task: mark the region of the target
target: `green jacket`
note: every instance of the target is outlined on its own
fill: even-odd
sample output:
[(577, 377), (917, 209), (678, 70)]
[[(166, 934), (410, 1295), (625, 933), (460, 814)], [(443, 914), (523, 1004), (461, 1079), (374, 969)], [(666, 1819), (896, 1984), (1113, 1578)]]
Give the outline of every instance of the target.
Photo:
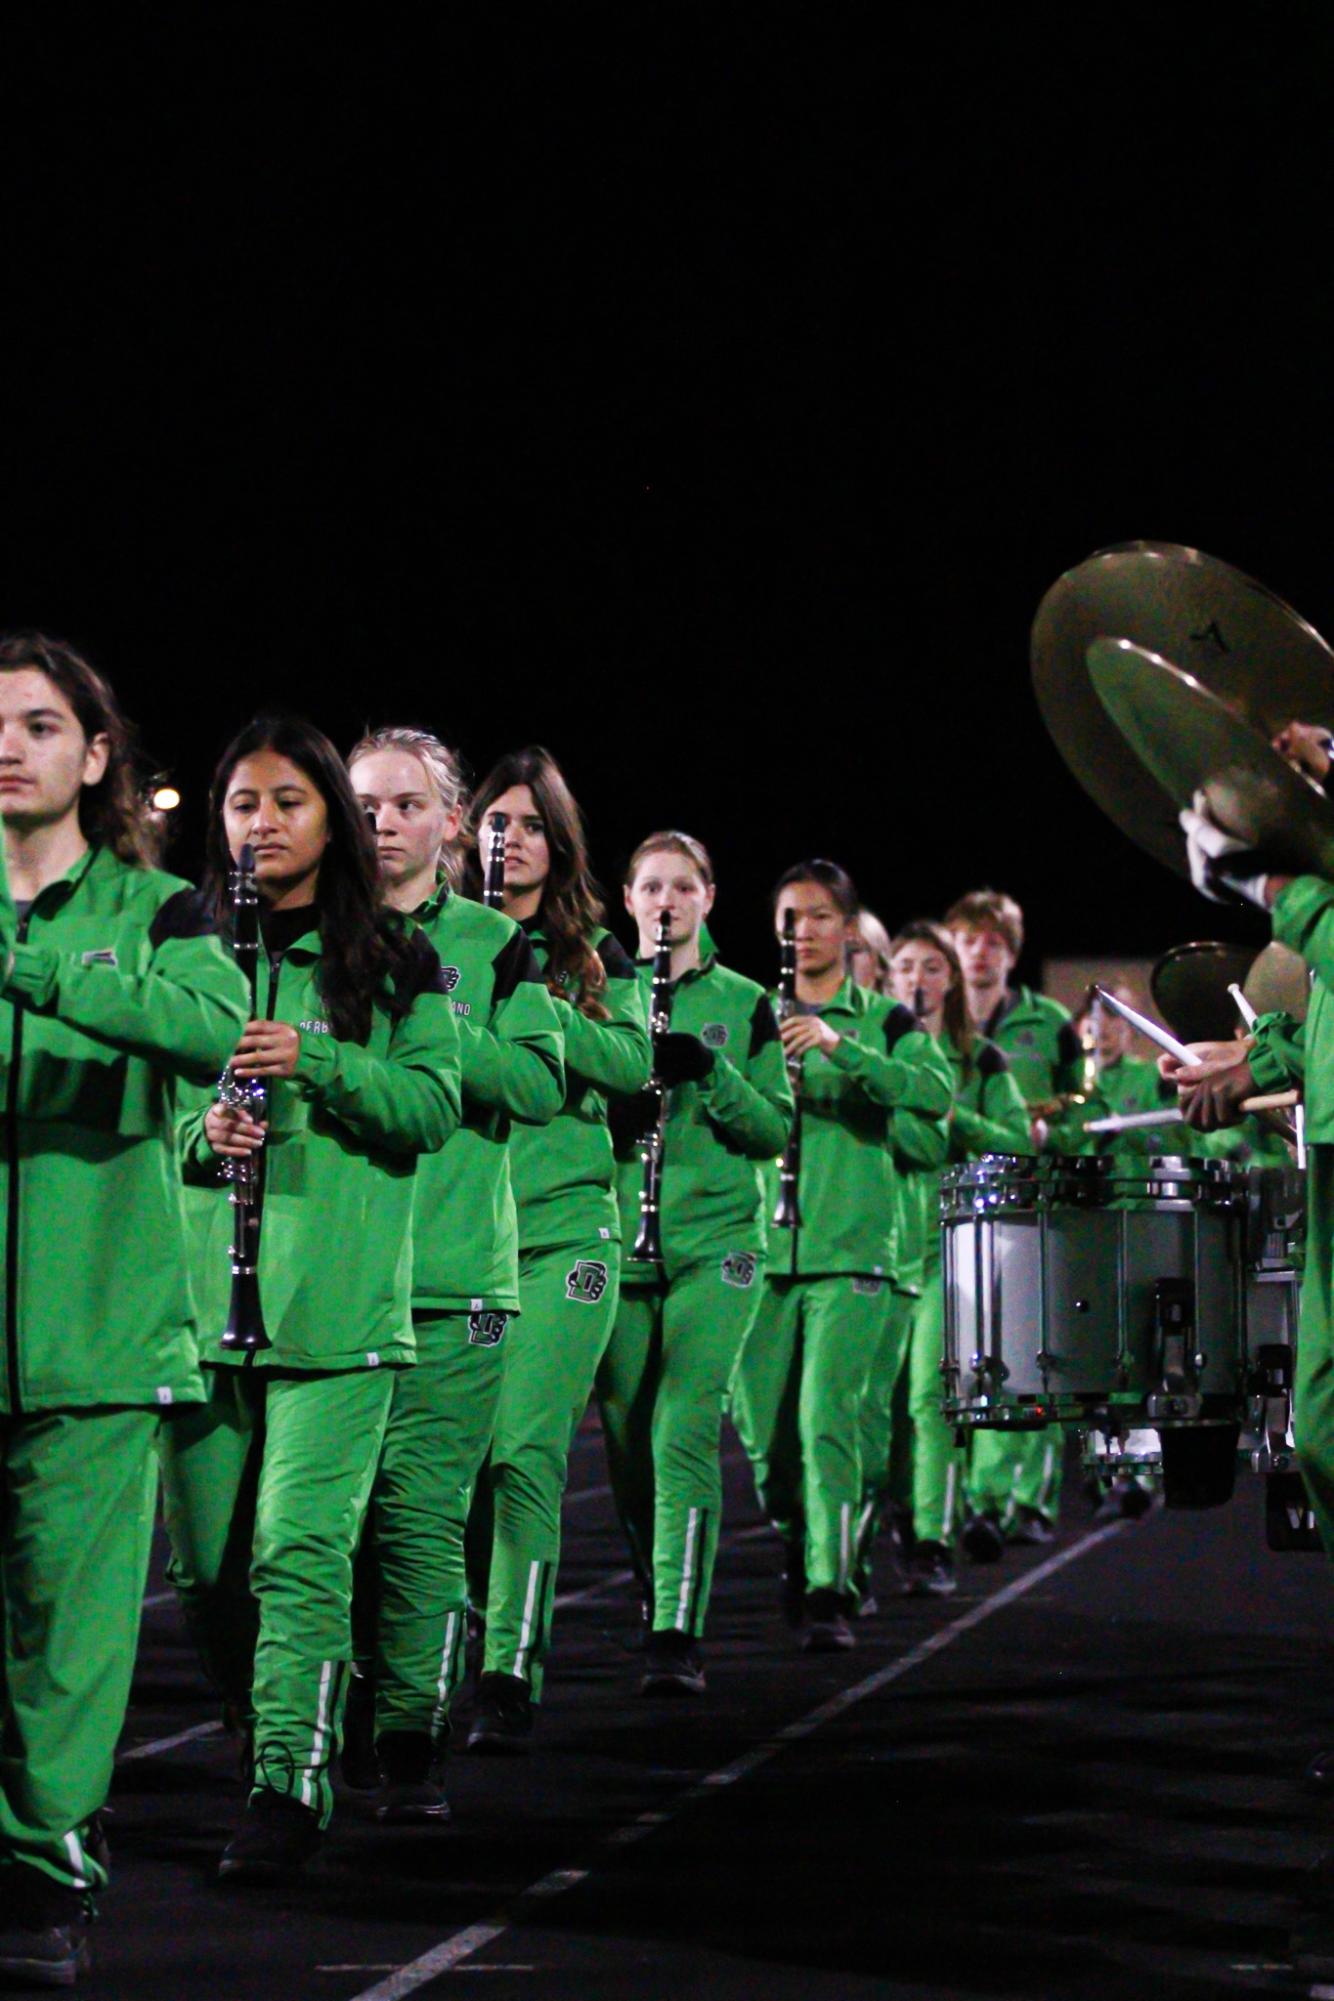
[(416, 1357), (412, 1324), (413, 1202), (420, 1158), (435, 1157), (459, 1124), (459, 1041), (437, 957), (419, 940), (410, 1012), (396, 1022), (377, 1004), (366, 1045), (336, 1039), (329, 1030), (317, 981), (321, 945), (314, 922), (260, 969), (259, 999), (266, 1015), (299, 1028), (301, 1045), (296, 1074), (270, 1086), (258, 1283), (266, 1330), (273, 1345), (249, 1355), (220, 1348), (230, 1292), (231, 1207), (218, 1161), (202, 1130), (212, 1093), (203, 1094), (182, 1124), (180, 1138), (191, 1230), (192, 1273), (200, 1305), (201, 1352), (208, 1363), (325, 1373), (411, 1362)]
[(1059, 1003), (1024, 986), (1009, 990), (981, 1031), (1007, 1058), (1025, 1103), (1034, 1104), (1081, 1089), (1083, 1052), (1069, 1014)]
[[(1031, 1150), (1028, 1111), (1006, 1058), (995, 1044), (980, 1036), (974, 1040), (972, 1059), (965, 1079), (963, 1054), (948, 1035), (940, 1036), (937, 1043), (950, 1062), (954, 1091), (953, 1109), (948, 1128), (948, 1164), (966, 1161), (987, 1153), (1026, 1154)], [(941, 1169), (899, 1160), (902, 1193), (899, 1207), (900, 1229), (899, 1258), (895, 1276), (896, 1289), (913, 1294), (940, 1266), (939, 1196)]]
[[(815, 1049), (803, 1058), (800, 1083), (801, 1159), (798, 1187), (799, 1228), (770, 1231), (769, 1278), (847, 1274), (890, 1279), (896, 1272), (895, 1162), (922, 1168), (941, 1166), (948, 1148), (946, 1121), (953, 1094), (949, 1060), (906, 1008), (847, 979), (832, 1000), (813, 1010), (842, 1038), (830, 1057)], [(778, 1166), (769, 1164), (770, 1215), (778, 1194)]]
[(1161, 1078), (1154, 1060), (1126, 1056), (1099, 1068), (1097, 1087), (1084, 1104), (1073, 1107), (1066, 1119), (1053, 1128), (1053, 1143), (1060, 1151), (1076, 1154), (1117, 1156), (1130, 1162), (1143, 1161), (1154, 1155), (1192, 1152), (1199, 1135), (1192, 1135), (1181, 1122), (1114, 1133), (1090, 1133), (1084, 1130), (1086, 1121), (1158, 1110), (1176, 1104), (1176, 1091)]
[[(671, 1023), (673, 1031), (697, 1035), (714, 1054), (713, 1069), (703, 1081), (678, 1084), (670, 1093), (662, 1174), (661, 1235), (665, 1266), (639, 1265), (627, 1257), (639, 1228), (642, 1175), (636, 1100), (618, 1099), (612, 1105), (622, 1243), (622, 1285), (651, 1282), (712, 1258), (737, 1259), (734, 1283), (749, 1285), (767, 1244), (761, 1164), (782, 1153), (792, 1114), (792, 1098), (772, 1010), (762, 987), (709, 958), (674, 984)], [(652, 962), (642, 961), (635, 966), (646, 999), (651, 989)]]
[(502, 912), (442, 888), (414, 914), (439, 956), (460, 1033), (463, 1091), (463, 1124), (443, 1152), (422, 1164), (417, 1187), (413, 1305), (420, 1311), (518, 1311), (518, 1234), (509, 1145), (516, 1121), (544, 1127), (561, 1111), (565, 1093), (562, 1026), (532, 948), (517, 923)]
[[(651, 1065), (645, 997), (634, 966), (616, 937), (601, 929), (592, 938), (607, 977), (601, 997), (610, 1018), (593, 1021), (562, 994), (554, 997), (555, 1012), (564, 1034), (565, 1102), (556, 1117), (544, 1128), (516, 1125), (510, 1138), (510, 1157), (521, 1247), (526, 1251), (609, 1241), (619, 1236), (619, 1216), (615, 1192), (615, 1162), (607, 1118), (607, 1092), (634, 1093), (646, 1085)], [(549, 960), (548, 943), (538, 918), (523, 927), (544, 974)]]
[(1309, 1144), (1326, 1143), (1334, 1138), (1334, 883), (1314, 876), (1295, 877), (1278, 895), (1272, 911), (1274, 938), (1300, 953), (1313, 976), (1307, 1019), (1300, 1026), (1284, 1015), (1262, 1016), (1256, 1026), (1256, 1044), (1250, 1060), (1258, 1091), (1267, 1093), (1304, 1082), (1306, 1137)]
[(0, 1050), (6, 1113), (0, 1208), (4, 1255), (4, 1347), (0, 1405), (5, 1412), (100, 1405), (162, 1405), (201, 1398), (181, 1190), (172, 1153), (176, 1081), (216, 1082), (246, 1019), (245, 983), (179, 878), (125, 864), (106, 848), (95, 848), (33, 901), (0, 1003)]

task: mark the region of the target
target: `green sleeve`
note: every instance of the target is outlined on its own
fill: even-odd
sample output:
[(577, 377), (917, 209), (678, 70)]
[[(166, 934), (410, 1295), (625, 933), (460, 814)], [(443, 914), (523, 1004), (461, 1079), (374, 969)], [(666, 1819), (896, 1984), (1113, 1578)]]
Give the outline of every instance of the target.
[(131, 972), (97, 959), (85, 964), (79, 956), (42, 943), (17, 945), (4, 989), (5, 998), (22, 1000), (35, 1012), (61, 1020), (91, 1038), (199, 1081), (216, 1078), (232, 1053), (248, 1015), (245, 981), (218, 938), (210, 932), (187, 936), (167, 935), (153, 946), (144, 970)]
[(950, 1062), (938, 1049), (932, 1037), (916, 1029), (898, 1036), (892, 1054), (844, 1034), (828, 1058), (835, 1067), (855, 1077), (870, 1100), (890, 1110), (900, 1110), (931, 1119), (943, 1119), (954, 1097)]
[(1309, 968), (1330, 987), (1334, 989), (1334, 883), (1315, 876), (1300, 876), (1288, 883), (1276, 898), (1272, 913), (1274, 938), (1300, 954)]
[(523, 979), (493, 1009), (489, 1028), (462, 1016), (459, 1020), (464, 1087), (468, 1097), (531, 1125), (547, 1124), (563, 1107), (565, 1094), (562, 1032), (553, 999), (540, 979)]
[(980, 1106), (977, 1110), (956, 1104), (952, 1125), (956, 1141), (961, 1142), (971, 1158), (983, 1153), (1026, 1154), (1031, 1148), (1029, 1114), (1012, 1072), (1007, 1069), (984, 1078)]
[(772, 1015), (766, 998), (760, 1004), (769, 1024), (762, 1036), (752, 1031), (752, 1043), (744, 1071), (721, 1051), (715, 1051), (712, 1071), (700, 1086), (700, 1100), (712, 1121), (746, 1157), (760, 1160), (773, 1159), (784, 1151), (793, 1115), (793, 1102), (782, 1045), (772, 1027)]
[(944, 1120), (926, 1119), (916, 1114), (897, 1110), (890, 1114), (889, 1128), (891, 1146), (897, 1162), (911, 1170), (942, 1167), (948, 1158), (950, 1147), (949, 1128)]
[(611, 1017), (605, 1021), (593, 1021), (560, 996), (554, 998), (555, 1013), (563, 1031), (566, 1069), (603, 1090), (627, 1095), (641, 1090), (647, 1082), (651, 1068), (651, 1048), (647, 1028), (645, 995), (638, 981), (608, 980), (602, 997)]
[(407, 1154), (438, 1151), (459, 1125), (461, 1109), (459, 1041), (451, 1002), (443, 992), (427, 991), (418, 995), (408, 1013), (393, 1025), (385, 1058), (328, 1034), (299, 1031), (301, 1047), (293, 1080), (306, 1097), (320, 1104), (365, 1143), (383, 1151)]
[(1258, 1094), (1280, 1091), (1303, 1083), (1305, 1074), (1305, 1024), (1284, 1013), (1270, 1013), (1257, 1018), (1253, 1028), (1254, 1044), (1248, 1059)]
[(187, 1185), (216, 1185), (222, 1157), (215, 1154), (204, 1133), (204, 1119), (217, 1094), (211, 1093), (205, 1098), (199, 1098), (191, 1091), (192, 1106), (176, 1119), (175, 1130), (176, 1150), (182, 1177)]

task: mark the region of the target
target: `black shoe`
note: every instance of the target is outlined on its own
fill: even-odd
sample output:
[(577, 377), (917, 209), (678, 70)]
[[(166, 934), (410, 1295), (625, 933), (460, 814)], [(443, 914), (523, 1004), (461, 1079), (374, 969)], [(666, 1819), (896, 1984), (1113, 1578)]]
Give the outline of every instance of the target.
[(343, 1718), (340, 1769), (344, 1783), (353, 1790), (374, 1791), (379, 1787), (381, 1775), (376, 1753), (374, 1730), (375, 1706), (375, 1686), (371, 1675), (354, 1667), (349, 1678)]
[(1055, 1527), (1035, 1508), (1019, 1507), (1007, 1531), (1007, 1541), (1020, 1546), (1047, 1546), (1055, 1540)]
[(910, 1563), (916, 1540), (914, 1525), (913, 1510), (902, 1502), (891, 1502), (884, 1517), (897, 1561), (906, 1568)]
[(917, 1543), (914, 1550), (908, 1577), (903, 1586), (904, 1595), (934, 1597), (952, 1596), (957, 1589), (953, 1553), (944, 1543), (925, 1540)]
[(237, 1775), (242, 1788), (248, 1796), (253, 1789), (255, 1773), (254, 1748), (254, 1716), (238, 1702), (226, 1701), (223, 1706), (222, 1721), (224, 1730), (233, 1741), (235, 1748)]
[(804, 1618), (806, 1597), (805, 1546), (803, 1538), (786, 1542), (781, 1597), (782, 1612), (785, 1623), (794, 1630), (800, 1627)]
[(375, 1818), (383, 1824), (437, 1824), (450, 1818), (450, 1807), (437, 1775), (442, 1752), (427, 1732), (389, 1731), (379, 1736), (376, 1748), (382, 1779), (374, 1803)]
[(859, 1620), (872, 1618), (878, 1616), (880, 1610), (877, 1599), (873, 1593), (867, 1591), (858, 1598), (855, 1608), (855, 1617)]
[(474, 1717), (467, 1741), (470, 1750), (485, 1754), (503, 1755), (525, 1754), (529, 1750), (534, 1721), (534, 1708), (529, 1687), (520, 1677), (497, 1672), (485, 1672), (480, 1680)]
[(1121, 1519), (1140, 1520), (1154, 1509), (1158, 1500), (1157, 1493), (1130, 1476), (1117, 1478), (1103, 1495), (1094, 1513), (1094, 1521), (1104, 1523)]
[(324, 1837), (316, 1814), (297, 1801), (264, 1787), (249, 1800), (242, 1824), (224, 1852), (219, 1867), (219, 1880), (237, 1883), (274, 1883), (283, 1881), (300, 1869), (318, 1850)]
[(89, 1896), (58, 1883), (26, 1865), (16, 1864), (3, 1873), (4, 1902), (0, 1922), (0, 1982), (37, 1988), (70, 1986), (92, 1965), (87, 1935), (92, 1916)]
[(690, 1635), (673, 1628), (650, 1632), (645, 1648), (643, 1670), (638, 1691), (644, 1695), (681, 1696), (703, 1694), (706, 1688), (706, 1680), (698, 1647)]
[(965, 1553), (975, 1564), (991, 1564), (1001, 1560), (1005, 1547), (1005, 1538), (995, 1513), (989, 1510), (968, 1515), (960, 1539)]
[(802, 1642), (803, 1650), (816, 1653), (829, 1653), (850, 1650), (855, 1644), (855, 1638), (847, 1617), (848, 1601), (833, 1589), (821, 1588), (807, 1594), (805, 1605), (806, 1630)]

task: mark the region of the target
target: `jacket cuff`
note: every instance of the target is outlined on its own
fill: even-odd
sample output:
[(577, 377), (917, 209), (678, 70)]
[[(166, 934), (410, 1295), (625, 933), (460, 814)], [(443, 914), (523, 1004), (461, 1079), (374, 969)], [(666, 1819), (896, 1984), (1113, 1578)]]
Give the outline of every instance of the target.
[(54, 998), (58, 985), (59, 961), (57, 953), (49, 946), (20, 943), (15, 946), (3, 990), (6, 998), (22, 1000), (34, 1007), (44, 1007)]
[(335, 1067), (337, 1056), (335, 1037), (324, 1033), (312, 1034), (299, 1030), (300, 1049), (294, 1073), (296, 1079), (309, 1085), (316, 1085), (327, 1080)]
[(1287, 1088), (1293, 1082), (1293, 1074), (1285, 1059), (1283, 1049), (1283, 1030), (1290, 1027), (1288, 1018), (1280, 1014), (1268, 1014), (1258, 1018), (1253, 1028), (1254, 1044), (1249, 1054), (1249, 1065), (1259, 1095)]
[(854, 1074), (863, 1072), (865, 1068), (865, 1051), (862, 1045), (851, 1036), (843, 1034), (832, 1052), (827, 1052), (827, 1060), (839, 1068)]

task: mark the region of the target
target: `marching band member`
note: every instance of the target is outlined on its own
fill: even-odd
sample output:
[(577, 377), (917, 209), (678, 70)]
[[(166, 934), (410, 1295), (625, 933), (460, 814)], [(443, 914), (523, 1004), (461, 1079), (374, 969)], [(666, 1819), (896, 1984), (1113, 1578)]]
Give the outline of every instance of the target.
[(648, 1080), (650, 1060), (644, 998), (632, 961), (602, 922), (603, 908), (589, 869), (582, 815), (551, 754), (532, 747), (502, 759), (476, 792), (472, 815), (483, 839), (502, 815), (505, 844), (504, 909), (522, 926), (550, 988), (565, 1042), (565, 1100), (548, 1126), (515, 1125), (509, 1143), (519, 1231), (519, 1318), (508, 1335), (509, 1350), (490, 1451), (478, 1493), (487, 1497), (489, 1585), (473, 1598), (485, 1606), (485, 1649), (469, 1748), (483, 1752), (524, 1751), (542, 1690), (560, 1548), (560, 1511), (569, 1451), (616, 1317), (622, 1256), (613, 1151), (607, 1123), (607, 1093), (636, 1093)]
[[(938, 1207), (939, 1169), (916, 1168), (911, 1176), (923, 1199), (917, 1203), (918, 1282), (921, 1294), (912, 1312), (907, 1344), (908, 1412), (911, 1427), (913, 1540), (906, 1589), (913, 1595), (948, 1595), (954, 1588), (954, 1540), (961, 1507), (961, 1455), (954, 1443), (954, 1431), (942, 1415), (940, 1369), (943, 1346), (943, 1301)], [(921, 1006), (921, 1024), (947, 1056), (953, 1073), (953, 1102), (949, 1115), (948, 1161), (959, 1163), (986, 1153), (1021, 1154), (1028, 1144), (1028, 1112), (1004, 1054), (970, 1025), (961, 969), (948, 932), (938, 925), (920, 919), (907, 925), (892, 942), (893, 989), (901, 1003)]]
[[(661, 916), (670, 916), (671, 1031), (654, 1039), (654, 1076), (668, 1089), (660, 1221), (662, 1263), (643, 1265), (623, 1256), (620, 1304), (597, 1382), (614, 1494), (646, 1600), (647, 1632), (640, 1692), (670, 1695), (703, 1693), (705, 1680), (700, 1650), (721, 1520), (720, 1431), (728, 1385), (760, 1300), (766, 1241), (762, 1165), (783, 1149), (793, 1105), (771, 1005), (762, 988), (701, 953), (701, 928), (716, 899), (712, 862), (700, 841), (671, 830), (648, 836), (631, 857), (623, 895), (637, 926), (641, 980), (647, 983)], [(643, 1169), (633, 1140), (643, 1136), (645, 1103), (621, 1098), (611, 1106), (619, 1156), (618, 1183), (623, 1253), (633, 1243), (639, 1223)]]
[(507, 1142), (517, 1121), (546, 1125), (564, 1101), (563, 1038), (556, 1010), (529, 942), (513, 918), (457, 893), (452, 883), (463, 810), (462, 775), (446, 746), (426, 732), (388, 727), (361, 739), (349, 756), (355, 796), (373, 819), (382, 880), (389, 905), (411, 915), (435, 950), (458, 1027), (462, 1067), (463, 1123), (442, 1152), (421, 1164), (414, 1208), (412, 1299), (418, 1367), (395, 1383), (358, 1577), (355, 1614), (358, 1660), (344, 1774), (357, 1783), (376, 1780), (364, 1743), (370, 1708), (380, 1783), (374, 1812), (383, 1822), (440, 1821), (450, 1813), (437, 1771), (448, 1738), (450, 1700), (462, 1676), (467, 1616), (465, 1533), (473, 1486), (489, 1445), (501, 1394), (510, 1325), (519, 1308), (517, 1223)]
[[(1050, 1142), (1049, 1119), (1059, 1116), (1062, 1100), (1080, 1091), (1083, 1052), (1067, 1011), (1056, 1002), (1010, 980), (1023, 947), (1023, 916), (1013, 897), (987, 889), (968, 893), (953, 905), (944, 918), (962, 965), (971, 1024), (1007, 1056), (1018, 1086), (1030, 1108), (1030, 1150), (1039, 1151)], [(983, 1521), (964, 1532), (965, 1547), (980, 1560), (992, 1560), (998, 1552), (993, 1525), (999, 1522), (1008, 1541), (1043, 1544), (1052, 1538), (1060, 1500), (1063, 1438), (1059, 1425), (1045, 1430), (1018, 1435), (986, 1430), (975, 1439), (970, 1465), (968, 1506)]]
[[(796, 947), (796, 1010), (779, 1025), (784, 1053), (800, 1075), (801, 1141), (797, 1227), (771, 1230), (762, 1304), (737, 1368), (732, 1401), (734, 1421), (752, 1462), (761, 1503), (788, 1545), (789, 1578), (804, 1577), (805, 1647), (811, 1651), (851, 1647), (857, 1521), (863, 1497), (859, 1434), (862, 1401), (887, 1319), (896, 1258), (894, 1223), (895, 1153), (923, 1168), (943, 1163), (951, 1086), (948, 1064), (908, 1009), (855, 984), (844, 968), (858, 903), (852, 880), (835, 863), (817, 859), (790, 868), (775, 886), (775, 926), (792, 913)], [(886, 1371), (892, 1384), (900, 1355)]]
[(87, 1965), (91, 1893), (106, 1886), (108, 1854), (97, 1825), (129, 1696), (156, 1497), (155, 1440), (164, 1412), (202, 1397), (170, 1115), (178, 1080), (215, 1081), (245, 1021), (244, 984), (182, 882), (156, 868), (156, 839), (136, 781), (130, 732), (107, 682), (67, 645), (32, 632), (0, 639), (0, 1032), (11, 1128), (0, 1174), (5, 1261), (0, 1574), (4, 1604), (0, 1802), (0, 1977), (25, 1984), (70, 1985)]
[(890, 954), (890, 938), (885, 926), (875, 913), (864, 907), (858, 911), (847, 948), (847, 970), (857, 985), (882, 994), (891, 991)]
[[(416, 1355), (410, 1299), (412, 1203), (417, 1159), (440, 1149), (459, 1121), (458, 1040), (434, 952), (380, 904), (373, 845), (341, 760), (321, 732), (297, 718), (259, 718), (228, 745), (213, 777), (206, 844), (205, 904), (225, 923), (227, 874), (246, 844), (253, 850), (261, 911), (263, 1016), (247, 1024), (230, 1066), (237, 1077), (263, 1080), (269, 1094), (265, 1125), (237, 1106), (209, 1101), (185, 1119), (180, 1133), (210, 1400), (179, 1414), (163, 1435), (163, 1468), (173, 1576), (206, 1663), (235, 1713), (253, 1718), (253, 1782), (243, 1822), (222, 1858), (220, 1876), (233, 1882), (274, 1881), (314, 1854), (332, 1810), (330, 1775), (349, 1657), (353, 1561), (391, 1404)], [(223, 1347), (231, 1206), (218, 1189), (219, 1164), (264, 1149), (258, 1285), (269, 1346)]]

